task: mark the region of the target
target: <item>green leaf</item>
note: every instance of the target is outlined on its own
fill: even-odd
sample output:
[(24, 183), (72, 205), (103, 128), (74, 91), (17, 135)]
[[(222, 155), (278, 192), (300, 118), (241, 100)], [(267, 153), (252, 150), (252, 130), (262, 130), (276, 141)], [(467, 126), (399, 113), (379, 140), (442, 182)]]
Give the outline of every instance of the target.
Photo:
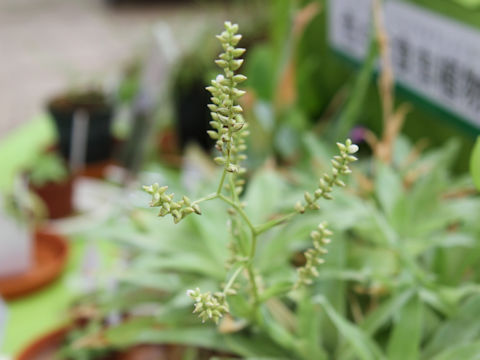
[(480, 342), (473, 342), (475, 343), (467, 344), (455, 345), (447, 349), (438, 355), (433, 358), (433, 360), (450, 360), (454, 359), (469, 360), (480, 360)]
[(262, 100), (268, 100), (272, 99), (273, 95), (274, 69), (271, 65), (269, 59), (271, 59), (273, 54), (271, 47), (263, 45), (255, 47), (247, 52), (247, 60), (245, 63), (245, 74), (248, 78), (244, 85), (254, 90), (256, 95)]
[(137, 286), (140, 288), (144, 287), (150, 289), (164, 291), (173, 291), (179, 287), (180, 283), (178, 275), (174, 274), (168, 274), (133, 270), (121, 274), (119, 278), (120, 281)]
[(387, 351), (388, 359), (391, 360), (418, 359), (422, 332), (422, 305), (418, 296), (414, 296), (398, 314), (398, 318), (394, 326), (388, 345)]
[(346, 320), (345, 318), (338, 314), (329, 302), (322, 296), (316, 296), (313, 300), (313, 302), (322, 305), (327, 315), (337, 328), (342, 337), (343, 337), (354, 350), (356, 357), (363, 360), (376, 360), (385, 358), (380, 349), (368, 336), (362, 329)]
[[(407, 303), (414, 293), (414, 290), (406, 290), (398, 294), (383, 303), (377, 308), (373, 311), (369, 313), (360, 326), (365, 332), (367, 335), (372, 336), (383, 326), (385, 326), (390, 319), (401, 310), (403, 306)], [(349, 359), (352, 354), (351, 348), (349, 351), (345, 352), (345, 358)]]
[(438, 288), (431, 289), (429, 288), (423, 287), (418, 291), (419, 295), (423, 302), (424, 302), (433, 308), (437, 311), (445, 316), (451, 316), (455, 310), (451, 303), (449, 303), (447, 298), (445, 298)]
[(425, 358), (429, 358), (451, 347), (452, 343), (458, 346), (480, 340), (480, 322), (475, 320), (476, 314), (480, 313), (480, 296), (478, 295), (472, 297), (459, 307), (457, 311), (449, 320), (445, 321), (435, 333), (434, 337), (427, 343), (423, 354)]
[(317, 310), (311, 300), (311, 293), (307, 289), (298, 305), (298, 334), (300, 339), (299, 346), (306, 359), (315, 359), (317, 360), (328, 359), (326, 352), (322, 349), (320, 340), (320, 321), (318, 309)]
[[(204, 248), (203, 251), (212, 263), (219, 268), (224, 266), (225, 257), (227, 256), (227, 250), (225, 246), (224, 238), (221, 236), (213, 236), (220, 231), (226, 231), (227, 229), (226, 222), (227, 224), (228, 216), (225, 207), (214, 201), (201, 203), (202, 211), (205, 215), (198, 216), (194, 214), (189, 216), (186, 220), (191, 227), (193, 231), (190, 238), (186, 239), (189, 243), (198, 243)], [(185, 252), (185, 248), (191, 248), (189, 247), (182, 247), (180, 252)]]
[(478, 137), (471, 155), (470, 162), (470, 169), (474, 184), (480, 192), (480, 137)]
[(145, 319), (138, 319), (140, 320), (131, 321), (121, 324), (120, 326), (108, 329), (105, 333), (105, 337), (109, 343), (116, 347), (123, 348), (140, 343), (173, 344), (181, 344), (206, 347), (207, 348), (225, 351), (229, 351), (228, 350), (215, 328), (204, 326), (200, 326), (189, 328), (173, 329), (169, 328), (162, 329), (151, 320)]
[(260, 297), (259, 302), (262, 303), (271, 298), (277, 296), (284, 295), (292, 289), (293, 283), (290, 281), (280, 281), (270, 286), (264, 291), (262, 293)]
[(29, 177), (31, 182), (35, 185), (40, 187), (49, 182), (60, 183), (66, 180), (68, 176), (68, 171), (65, 164), (64, 160), (57, 154), (53, 152), (48, 153), (40, 154), (31, 165), (29, 172)]
[(204, 257), (197, 253), (184, 252), (180, 253), (177, 252), (172, 254), (153, 256), (147, 259), (143, 257), (142, 261), (150, 260), (150, 262), (146, 268), (156, 271), (166, 270), (173, 271), (178, 271), (183, 273), (190, 272), (206, 276), (223, 281), (225, 277), (225, 271), (223, 266), (214, 262), (210, 259)]
[(391, 167), (380, 162), (377, 162), (377, 171), (375, 183), (375, 194), (382, 208), (389, 218), (391, 217), (392, 213), (398, 202), (404, 195), (404, 191), (402, 181), (400, 177)]
[(252, 316), (251, 315), (251, 304), (247, 301), (246, 297), (242, 294), (243, 295), (232, 295), (228, 297), (228, 302), (231, 309), (231, 313), (236, 317), (239, 317), (247, 319)]
[(245, 196), (246, 205), (245, 210), (254, 223), (258, 224), (268, 220), (271, 215), (275, 213), (278, 205), (278, 199), (281, 199), (285, 191), (285, 184), (282, 178), (273, 170), (266, 167), (257, 172), (251, 181)]
[[(346, 312), (347, 302), (346, 281), (330, 280), (318, 280), (313, 283), (313, 293), (318, 294), (322, 294), (339, 316), (344, 316)], [(328, 252), (325, 256), (325, 262), (319, 270), (321, 278), (323, 272), (332, 269), (337, 269), (346, 267), (347, 261), (347, 240), (342, 233), (335, 233), (332, 237), (332, 242), (328, 246)], [(324, 347), (329, 348), (336, 348), (341, 341), (341, 333), (332, 321), (329, 321), (327, 313), (320, 312), (322, 340)]]
[(261, 307), (261, 315), (263, 319), (261, 325), (263, 332), (268, 335), (270, 339), (274, 342), (287, 353), (290, 352), (298, 352), (297, 348), (298, 348), (297, 340), (291, 332), (290, 332), (274, 319), (267, 309), (266, 307)]
[(261, 359), (287, 359), (284, 350), (275, 344), (263, 334), (257, 333), (247, 335), (241, 334), (235, 334), (223, 336), (223, 340), (231, 351), (240, 355), (244, 358)]
[(121, 349), (132, 345), (144, 343), (161, 344), (175, 344), (201, 347), (214, 350), (228, 352), (233, 352), (244, 357), (282, 356), (282, 352), (266, 337), (258, 334), (252, 335), (237, 334), (225, 335), (218, 332), (217, 328), (206, 325), (177, 328), (162, 328), (154, 318), (138, 318), (120, 324), (119, 326), (109, 328), (103, 333), (106, 339), (111, 346)]
[(399, 312), (406, 302), (411, 298), (413, 294), (413, 290), (406, 290), (396, 295), (380, 305), (377, 309), (370, 313), (368, 315), (360, 325), (361, 328), (364, 329), (367, 334), (372, 335), (390, 319), (394, 315)]

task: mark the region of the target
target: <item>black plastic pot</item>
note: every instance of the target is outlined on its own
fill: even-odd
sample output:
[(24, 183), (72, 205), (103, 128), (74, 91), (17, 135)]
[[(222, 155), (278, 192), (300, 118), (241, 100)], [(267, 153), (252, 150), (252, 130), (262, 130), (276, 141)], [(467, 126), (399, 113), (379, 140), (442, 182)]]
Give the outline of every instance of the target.
[(204, 82), (197, 79), (193, 81), (187, 86), (180, 87), (176, 89), (174, 102), (177, 122), (177, 130), (181, 149), (183, 150), (189, 142), (194, 142), (200, 145), (203, 149), (208, 150), (212, 147), (213, 142), (206, 132), (210, 127), (209, 122), (211, 121), (210, 112), (207, 106), (210, 102), (210, 96), (208, 92), (205, 88)]
[(94, 92), (62, 96), (54, 97), (48, 104), (48, 109), (53, 119), (58, 135), (58, 144), (59, 150), (63, 157), (68, 160), (70, 156), (74, 115), (76, 111), (81, 109), (87, 112), (89, 119), (86, 150), (86, 163), (93, 163), (106, 160), (111, 157), (113, 145), (113, 139), (110, 130), (112, 119), (113, 109), (103, 94)]

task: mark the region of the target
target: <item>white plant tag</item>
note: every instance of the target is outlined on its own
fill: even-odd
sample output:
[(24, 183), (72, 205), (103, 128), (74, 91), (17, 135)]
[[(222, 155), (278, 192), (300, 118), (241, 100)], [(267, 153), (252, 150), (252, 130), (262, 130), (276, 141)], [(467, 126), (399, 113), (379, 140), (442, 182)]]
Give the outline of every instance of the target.
[(26, 271), (31, 267), (32, 251), (32, 237), (26, 224), (23, 224), (5, 211), (4, 199), (0, 196), (0, 249), (0, 277), (4, 277), (21, 273)]
[[(480, 31), (416, 5), (401, 0), (389, 0), (384, 4), (385, 22), (392, 49), (392, 57), (394, 72), (398, 83), (415, 95), (429, 99), (434, 105), (462, 118), (480, 129), (480, 64), (477, 60), (480, 55)], [(372, 0), (331, 0), (329, 5), (329, 36), (331, 45), (339, 51), (356, 60), (362, 60), (366, 54), (371, 26)]]

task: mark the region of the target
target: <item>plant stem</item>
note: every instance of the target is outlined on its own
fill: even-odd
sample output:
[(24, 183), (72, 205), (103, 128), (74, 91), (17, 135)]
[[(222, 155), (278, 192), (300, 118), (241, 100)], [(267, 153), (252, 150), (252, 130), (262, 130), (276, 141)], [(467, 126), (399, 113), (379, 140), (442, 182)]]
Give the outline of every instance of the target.
[(255, 231), (257, 235), (269, 230), (270, 229), (285, 222), (289, 220), (297, 214), (295, 211), (290, 213), (262, 224), (255, 227)]
[(222, 191), (225, 179), (227, 172), (227, 167), (230, 162), (230, 152), (228, 152), (226, 162), (223, 171), (221, 179), (217, 190), (217, 194), (220, 195)]
[(227, 294), (228, 290), (231, 288), (234, 283), (235, 280), (242, 270), (243, 270), (244, 266), (242, 265), (237, 269), (229, 280), (227, 284), (224, 288), (223, 293), (226, 294)]
[(255, 226), (252, 223), (245, 212), (244, 211), (240, 206), (240, 205), (236, 203), (224, 195), (222, 194), (218, 194), (218, 197), (228, 204), (232, 206), (240, 215), (244, 220), (252, 232), (252, 233), (256, 234)]
[(217, 193), (213, 193), (198, 199), (193, 202), (192, 205), (201, 203), (205, 201), (216, 199), (218, 196), (218, 194)]
[(247, 266), (247, 270), (249, 278), (252, 288), (254, 303), (253, 313), (256, 314), (258, 307), (259, 303), (259, 299), (258, 288), (256, 282), (252, 264), (251, 259)]
[(253, 232), (252, 233), (252, 239), (251, 248), (249, 256), (249, 257), (252, 261), (255, 255), (257, 244), (257, 234)]
[(255, 256), (257, 244), (257, 233), (254, 226), (247, 215), (242, 208), (236, 190), (234, 180), (234, 176), (232, 173), (229, 177), (229, 184), (231, 189), (232, 199), (230, 199), (223, 195), (219, 193), (219, 197), (233, 207), (240, 215), (249, 227), (251, 231), (251, 245), (248, 262), (246, 267), (248, 275), (249, 280), (251, 284), (253, 297), (253, 307), (252, 311), (254, 318), (257, 316), (259, 302), (259, 298), (258, 289), (255, 277), (255, 273), (253, 267), (253, 260)]
[(216, 193), (218, 194), (216, 195), (220, 195), (222, 191), (224, 182), (226, 176), (227, 170), (226, 172), (226, 168), (224, 168), (223, 171), (221, 179)]
[(239, 201), (238, 194), (237, 194), (235, 185), (233, 175), (234, 177), (234, 174), (230, 174), (229, 179), (229, 183), (231, 190), (232, 198), (235, 203), (239, 203)]
[(257, 286), (253, 269), (253, 260), (255, 256), (257, 244), (257, 237), (256, 233), (252, 230), (252, 239), (248, 265), (247, 264), (247, 269), (250, 281), (252, 286), (252, 290), (254, 301), (254, 312), (256, 313), (258, 307), (259, 301), (258, 287)]

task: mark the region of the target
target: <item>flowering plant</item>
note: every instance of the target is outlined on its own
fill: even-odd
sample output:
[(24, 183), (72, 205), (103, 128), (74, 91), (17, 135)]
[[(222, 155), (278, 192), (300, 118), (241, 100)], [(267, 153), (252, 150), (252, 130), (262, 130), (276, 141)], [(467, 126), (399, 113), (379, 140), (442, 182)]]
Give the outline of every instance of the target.
[[(223, 49), (216, 64), (223, 69), (223, 74), (218, 75), (206, 89), (212, 94), (210, 108), (212, 118), (211, 125), (213, 129), (208, 131), (209, 136), (217, 142), (215, 146), (220, 155), (213, 160), (223, 168), (217, 191), (193, 201), (184, 195), (180, 201), (174, 201), (174, 193), (168, 193), (168, 187), (156, 183), (143, 189), (152, 196), (150, 206), (159, 208), (159, 216), (172, 216), (174, 222), (178, 223), (191, 214), (202, 215), (200, 204), (206, 201), (219, 200), (230, 206), (228, 211), (231, 215), (232, 251), (230, 265), (234, 270), (226, 281), (221, 291), (202, 293), (200, 288), (186, 292), (195, 302), (194, 312), (204, 321), (211, 320), (217, 323), (229, 311), (228, 296), (237, 294), (239, 285), (238, 277), (243, 274), (246, 280), (251, 307), (250, 312), (250, 320), (256, 323), (261, 322), (260, 307), (272, 289), (261, 287), (261, 275), (255, 265), (255, 260), (258, 238), (264, 233), (276, 226), (286, 223), (295, 216), (320, 209), (320, 199), (331, 200), (333, 188), (346, 186), (341, 177), (350, 173), (349, 164), (357, 160), (354, 155), (359, 148), (348, 139), (345, 144), (338, 143), (339, 154), (331, 160), (332, 165), (331, 172), (323, 175), (313, 193), (305, 192), (303, 200), (297, 202), (291, 211), (266, 222), (258, 224), (246, 212), (241, 196), (244, 189), (245, 181), (242, 177), (247, 171), (241, 164), (245, 159), (246, 139), (249, 134), (248, 124), (242, 115), (243, 109), (237, 100), (246, 92), (236, 87), (247, 78), (235, 72), (242, 66), (245, 49), (236, 47), (241, 39), (237, 25), (226, 21), (224, 30), (218, 37)], [(318, 276), (317, 268), (323, 261), (323, 256), (327, 251), (326, 246), (330, 241), (331, 232), (325, 223), (321, 223), (311, 234), (313, 247), (305, 252), (306, 264), (298, 269), (298, 278), (289, 286), (283, 286), (281, 291), (286, 293), (312, 283), (313, 279)]]

